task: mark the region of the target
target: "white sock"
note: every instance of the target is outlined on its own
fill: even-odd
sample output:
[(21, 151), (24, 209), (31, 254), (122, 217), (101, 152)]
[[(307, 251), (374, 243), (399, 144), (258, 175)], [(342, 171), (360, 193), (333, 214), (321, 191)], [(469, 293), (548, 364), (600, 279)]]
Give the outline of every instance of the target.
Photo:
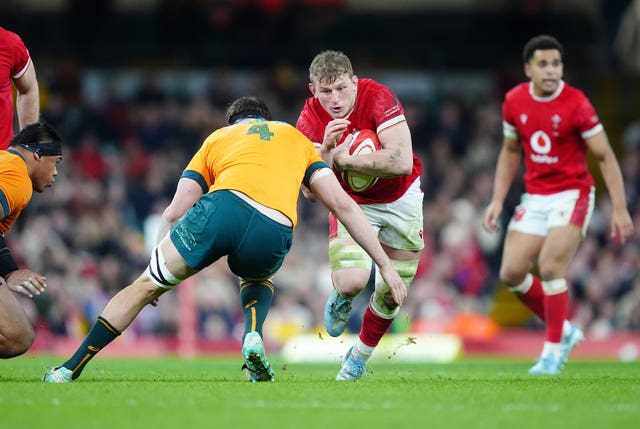
[(352, 349), (351, 353), (355, 358), (364, 360), (366, 362), (370, 358), (372, 354), (376, 347), (366, 345), (358, 338), (355, 344)]
[(563, 324), (562, 332), (562, 336), (565, 337), (569, 335), (571, 331), (571, 325), (569, 321), (567, 320), (565, 320)]

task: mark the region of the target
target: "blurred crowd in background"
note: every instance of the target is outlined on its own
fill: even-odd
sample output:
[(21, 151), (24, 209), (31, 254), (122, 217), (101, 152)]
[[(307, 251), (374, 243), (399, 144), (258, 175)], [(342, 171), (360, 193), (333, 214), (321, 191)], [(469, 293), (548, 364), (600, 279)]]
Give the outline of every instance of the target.
[[(355, 0), (243, 1), (102, 0), (97, 2), (24, 0), (2, 2), (3, 26), (19, 33), (28, 45), (38, 70), (43, 118), (53, 124), (65, 138), (64, 157), (54, 187), (36, 196), (6, 237), (15, 258), (47, 276), (48, 290), (44, 295), (22, 302), (40, 331), (81, 339), (109, 299), (146, 268), (159, 215), (169, 202), (182, 171), (207, 134), (224, 125), (224, 109), (236, 96), (255, 95), (264, 98), (276, 118), (294, 124), (308, 94), (307, 62), (321, 49), (341, 49), (353, 58), (356, 75), (375, 78), (390, 86), (401, 98), (413, 137), (413, 148), (424, 164), (424, 234), (426, 246), (402, 316), (391, 327), (398, 332), (494, 332), (499, 328), (538, 328), (542, 325), (497, 282), (503, 236), (482, 231), (481, 218), (490, 197), (495, 164), (502, 142), (501, 101), (506, 89), (525, 79), (519, 59), (521, 44), (536, 32), (552, 32), (566, 45), (566, 80), (584, 90), (595, 105), (621, 163), (631, 215), (636, 226), (636, 236), (624, 246), (609, 237), (610, 203), (597, 174), (598, 200), (590, 228), (567, 273), (574, 299), (570, 317), (591, 336), (601, 338), (622, 331), (640, 332), (640, 126), (637, 66), (629, 63), (640, 45), (631, 5), (639, 1), (447, 1), (368, 2)], [(332, 289), (327, 262), (327, 212), (301, 196), (299, 224), (291, 253), (277, 278), (274, 305), (264, 329), (270, 340), (281, 341), (295, 333), (320, 329), (325, 301)], [(221, 260), (181, 287), (194, 287), (199, 336), (212, 341), (240, 336), (242, 320), (237, 282)], [(179, 317), (177, 292), (163, 295), (157, 308), (146, 308), (127, 331), (135, 335), (176, 335)], [(502, 232), (522, 190), (518, 181), (506, 203)], [(357, 333), (359, 314), (355, 310), (350, 330)], [(379, 31), (386, 24), (393, 32)]]
[[(122, 71), (118, 73), (80, 71), (69, 62), (51, 73), (41, 73), (42, 117), (56, 126), (65, 138), (64, 159), (54, 187), (37, 196), (7, 237), (17, 259), (47, 276), (48, 292), (35, 300), (23, 300), (35, 323), (57, 335), (81, 337), (113, 294), (126, 285), (146, 267), (149, 249), (154, 245), (156, 220), (170, 200), (183, 168), (208, 134), (224, 125), (224, 110), (231, 100), (245, 94), (255, 94), (267, 100), (275, 117), (294, 124), (307, 94), (307, 72), (280, 66), (265, 72), (219, 70), (199, 73)], [(405, 92), (397, 85), (413, 135), (414, 150), (427, 166), (422, 181), (425, 197), (424, 209), (426, 246), (408, 300), (393, 329), (400, 331), (446, 332), (454, 328), (461, 315), (475, 315), (502, 326), (538, 327), (537, 321), (501, 288), (496, 278), (501, 254), (502, 235), (488, 235), (481, 227), (482, 213), (491, 195), (494, 167), (502, 141), (501, 98), (494, 79), (469, 75), (468, 82), (482, 80), (483, 95), (472, 97), (473, 90), (439, 81), (438, 88), (449, 88), (428, 101), (417, 91)], [(571, 317), (592, 335), (606, 336), (617, 330), (640, 331), (640, 235), (622, 247), (609, 237), (609, 199), (601, 192), (589, 232), (567, 273), (575, 299)], [(322, 310), (331, 287), (327, 258), (327, 212), (301, 196), (300, 219), (293, 249), (276, 281), (275, 303), (264, 330), (277, 340), (322, 326)], [(200, 273), (188, 287), (195, 287), (199, 336), (213, 340), (235, 336), (243, 320), (237, 294), (237, 282), (222, 260)], [(640, 127), (631, 123), (618, 147), (632, 215), (640, 225)], [(175, 335), (178, 321), (177, 294), (164, 294), (157, 309), (147, 308), (134, 323), (133, 332), (146, 335)], [(388, 82), (407, 82), (408, 76), (364, 69), (358, 73)], [(520, 190), (517, 185), (511, 192), (506, 214), (515, 207)], [(352, 331), (358, 331), (356, 311)]]

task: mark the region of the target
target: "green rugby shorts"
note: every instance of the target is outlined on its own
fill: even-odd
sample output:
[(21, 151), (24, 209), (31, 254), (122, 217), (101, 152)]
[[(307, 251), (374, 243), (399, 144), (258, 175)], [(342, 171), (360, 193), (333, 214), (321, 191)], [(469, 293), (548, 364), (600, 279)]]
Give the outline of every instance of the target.
[(222, 190), (203, 195), (171, 228), (170, 237), (178, 251), (190, 267), (199, 271), (226, 255), (230, 270), (236, 275), (245, 279), (262, 279), (270, 277), (281, 267), (285, 257), (291, 248), (293, 239), (293, 229), (269, 218), (229, 191)]

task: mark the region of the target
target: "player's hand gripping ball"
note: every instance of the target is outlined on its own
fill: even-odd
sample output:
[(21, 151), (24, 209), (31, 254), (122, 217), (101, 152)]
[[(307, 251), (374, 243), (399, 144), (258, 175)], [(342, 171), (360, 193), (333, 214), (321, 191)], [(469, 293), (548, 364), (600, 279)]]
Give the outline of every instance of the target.
[[(366, 129), (355, 132), (349, 147), (349, 154), (352, 155), (372, 153), (382, 148), (381, 146), (376, 133), (371, 130)], [(368, 189), (378, 181), (379, 178), (352, 171), (344, 171), (342, 174), (343, 179), (354, 192), (362, 192)]]

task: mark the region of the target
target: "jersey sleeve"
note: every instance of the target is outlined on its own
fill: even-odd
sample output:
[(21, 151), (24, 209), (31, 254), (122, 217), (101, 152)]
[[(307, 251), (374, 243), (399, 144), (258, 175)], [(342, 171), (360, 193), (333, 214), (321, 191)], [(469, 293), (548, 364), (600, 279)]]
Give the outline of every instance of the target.
[(583, 93), (580, 93), (579, 100), (575, 111), (575, 115), (577, 130), (583, 139), (586, 139), (599, 133), (603, 128), (594, 107)]
[(4, 191), (0, 187), (0, 206), (2, 210), (2, 212), (0, 212), (0, 220), (2, 220), (6, 218), (10, 213), (11, 208), (10, 210), (9, 202), (6, 195)]
[(209, 164), (210, 161), (209, 156), (212, 144), (209, 140), (210, 136), (196, 153), (186, 167), (181, 176), (184, 178), (189, 178), (197, 182), (200, 186), (203, 192), (204, 193), (208, 193), (210, 186), (214, 183), (215, 179), (213, 170)]
[(12, 32), (9, 32), (12, 54), (11, 78), (16, 79), (20, 78), (26, 71), (29, 65), (30, 59), (29, 53), (22, 39), (16, 34)]
[(304, 185), (309, 188), (311, 176), (318, 170), (322, 168), (330, 168), (326, 163), (321, 157), (318, 152), (315, 148), (310, 140), (303, 134), (298, 130), (299, 132), (301, 143), (305, 145), (307, 164), (303, 180)]
[[(4, 216), (0, 220), (0, 233), (6, 232), (19, 216), (22, 211), (28, 204), (32, 195), (32, 184), (30, 180), (14, 170), (5, 171), (0, 182), (0, 203), (4, 212)], [(24, 175), (27, 174), (25, 169)]]
[(379, 84), (371, 93), (371, 99), (367, 101), (367, 106), (376, 124), (376, 132), (378, 133), (383, 130), (398, 123), (406, 120), (403, 107), (398, 98), (391, 89), (383, 85)]
[(296, 123), (296, 128), (306, 137), (313, 142), (322, 143), (324, 136), (319, 136), (316, 130), (319, 125), (315, 119), (310, 106), (311, 102), (307, 101), (303, 109), (300, 114)]
[(503, 122), (503, 135), (508, 138), (514, 139), (518, 139), (518, 133), (516, 125), (516, 121), (513, 115), (513, 104), (510, 100), (508, 93), (504, 101), (502, 106)]

